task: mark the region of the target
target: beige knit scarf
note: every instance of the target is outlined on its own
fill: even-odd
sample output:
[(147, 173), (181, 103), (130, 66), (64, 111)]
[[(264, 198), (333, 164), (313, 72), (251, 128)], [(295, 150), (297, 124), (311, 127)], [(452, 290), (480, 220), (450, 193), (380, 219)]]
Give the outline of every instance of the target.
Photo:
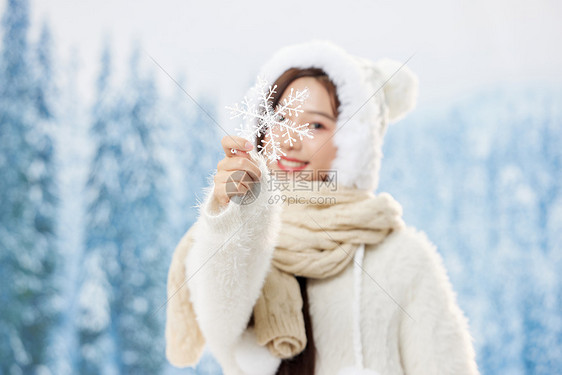
[(336, 275), (345, 269), (353, 259), (355, 252), (361, 243), (368, 245), (376, 245), (382, 242), (391, 231), (403, 226), (401, 206), (387, 192), (375, 196), (371, 191), (344, 188), (340, 187), (335, 191), (329, 184), (318, 181), (300, 183), (301, 191), (294, 188), (278, 194), (283, 199), (282, 224), (273, 257), (272, 266), (263, 286), (261, 294), (253, 310), (253, 320), (258, 343), (268, 348), (272, 354), (280, 358), (291, 358), (304, 350), (307, 341), (302, 310), (303, 302), (298, 282), (295, 276), (320, 279)]
[[(299, 181), (297, 185), (286, 190), (275, 192), (275, 197), (283, 200), (282, 221), (270, 271), (264, 283), (261, 294), (253, 309), (253, 323), (259, 344), (268, 347), (272, 354), (280, 358), (289, 358), (302, 352), (306, 345), (306, 334), (302, 309), (303, 301), (295, 275), (311, 278), (324, 278), (336, 275), (346, 268), (352, 261), (359, 244), (374, 245), (381, 243), (392, 230), (403, 226), (401, 206), (387, 192), (376, 195), (368, 191), (338, 187), (337, 191), (332, 191), (332, 185), (319, 181), (307, 182)], [(193, 234), (196, 223), (182, 238), (174, 254), (168, 277), (168, 298), (166, 328), (166, 356), (171, 363), (180, 367), (196, 364), (202, 354), (205, 341), (191, 304), (189, 290), (185, 286), (185, 272), (183, 260), (193, 243)]]

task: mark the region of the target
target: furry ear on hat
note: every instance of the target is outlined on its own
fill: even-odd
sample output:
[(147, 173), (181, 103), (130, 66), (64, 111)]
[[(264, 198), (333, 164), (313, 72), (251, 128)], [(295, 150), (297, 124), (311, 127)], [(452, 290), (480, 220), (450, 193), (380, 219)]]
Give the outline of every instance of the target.
[(417, 77), (410, 68), (395, 60), (384, 58), (375, 62), (373, 66), (378, 72), (382, 80), (382, 83), (386, 82), (383, 88), (386, 104), (389, 110), (389, 122), (396, 122), (403, 118), (409, 111), (413, 109), (417, 101), (419, 83)]

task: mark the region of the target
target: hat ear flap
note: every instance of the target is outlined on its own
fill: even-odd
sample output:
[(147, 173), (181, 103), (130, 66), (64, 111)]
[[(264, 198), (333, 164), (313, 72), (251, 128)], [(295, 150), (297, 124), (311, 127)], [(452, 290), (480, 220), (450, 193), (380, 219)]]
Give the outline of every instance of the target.
[(412, 72), (410, 68), (397, 61), (385, 58), (375, 62), (373, 66), (378, 72), (384, 84), (383, 90), (386, 104), (389, 110), (389, 122), (395, 122), (400, 120), (410, 111), (415, 107), (417, 101), (419, 84), (417, 76)]

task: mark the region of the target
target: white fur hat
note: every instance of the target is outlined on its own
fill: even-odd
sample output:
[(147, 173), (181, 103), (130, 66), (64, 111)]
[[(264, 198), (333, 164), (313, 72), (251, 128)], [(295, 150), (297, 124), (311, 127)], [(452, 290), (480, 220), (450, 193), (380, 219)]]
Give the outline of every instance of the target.
[(388, 124), (399, 120), (415, 106), (418, 90), (418, 79), (408, 67), (396, 61), (384, 59), (375, 62), (352, 55), (328, 40), (313, 40), (309, 42), (287, 46), (279, 49), (262, 67), (258, 75), (272, 83), (290, 67), (303, 68), (317, 67), (326, 72), (336, 87), (340, 105), (336, 131), (333, 141), (338, 150), (331, 168), (337, 171), (337, 183), (342, 186), (374, 191), (378, 186), (380, 165), (382, 157), (382, 143)]

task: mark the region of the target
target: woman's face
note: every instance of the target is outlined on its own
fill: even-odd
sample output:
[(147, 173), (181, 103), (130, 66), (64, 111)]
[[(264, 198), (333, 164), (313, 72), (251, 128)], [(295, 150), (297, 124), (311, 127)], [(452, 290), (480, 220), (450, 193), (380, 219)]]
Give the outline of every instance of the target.
[[(302, 77), (293, 81), (281, 96), (280, 103), (289, 95), (291, 89), (302, 91), (307, 87), (309, 91), (309, 96), (304, 102), (301, 108), (304, 112), (300, 113), (298, 117), (294, 116), (286, 116), (287, 119), (294, 121), (296, 125), (309, 123), (309, 128), (313, 138), (303, 137), (302, 141), (296, 132), (292, 132), (292, 137), (296, 139), (291, 146), (284, 142), (287, 137), (281, 137), (280, 131), (278, 139), (281, 149), (286, 155), (281, 154), (281, 160), (268, 162), (269, 169), (273, 171), (285, 171), (291, 178), (296, 174), (300, 174), (299, 179), (304, 180), (320, 180), (330, 168), (335, 157), (337, 149), (333, 142), (333, 137), (336, 127), (336, 118), (332, 108), (332, 99), (327, 90), (315, 77)], [(265, 141), (270, 139), (266, 134)]]

